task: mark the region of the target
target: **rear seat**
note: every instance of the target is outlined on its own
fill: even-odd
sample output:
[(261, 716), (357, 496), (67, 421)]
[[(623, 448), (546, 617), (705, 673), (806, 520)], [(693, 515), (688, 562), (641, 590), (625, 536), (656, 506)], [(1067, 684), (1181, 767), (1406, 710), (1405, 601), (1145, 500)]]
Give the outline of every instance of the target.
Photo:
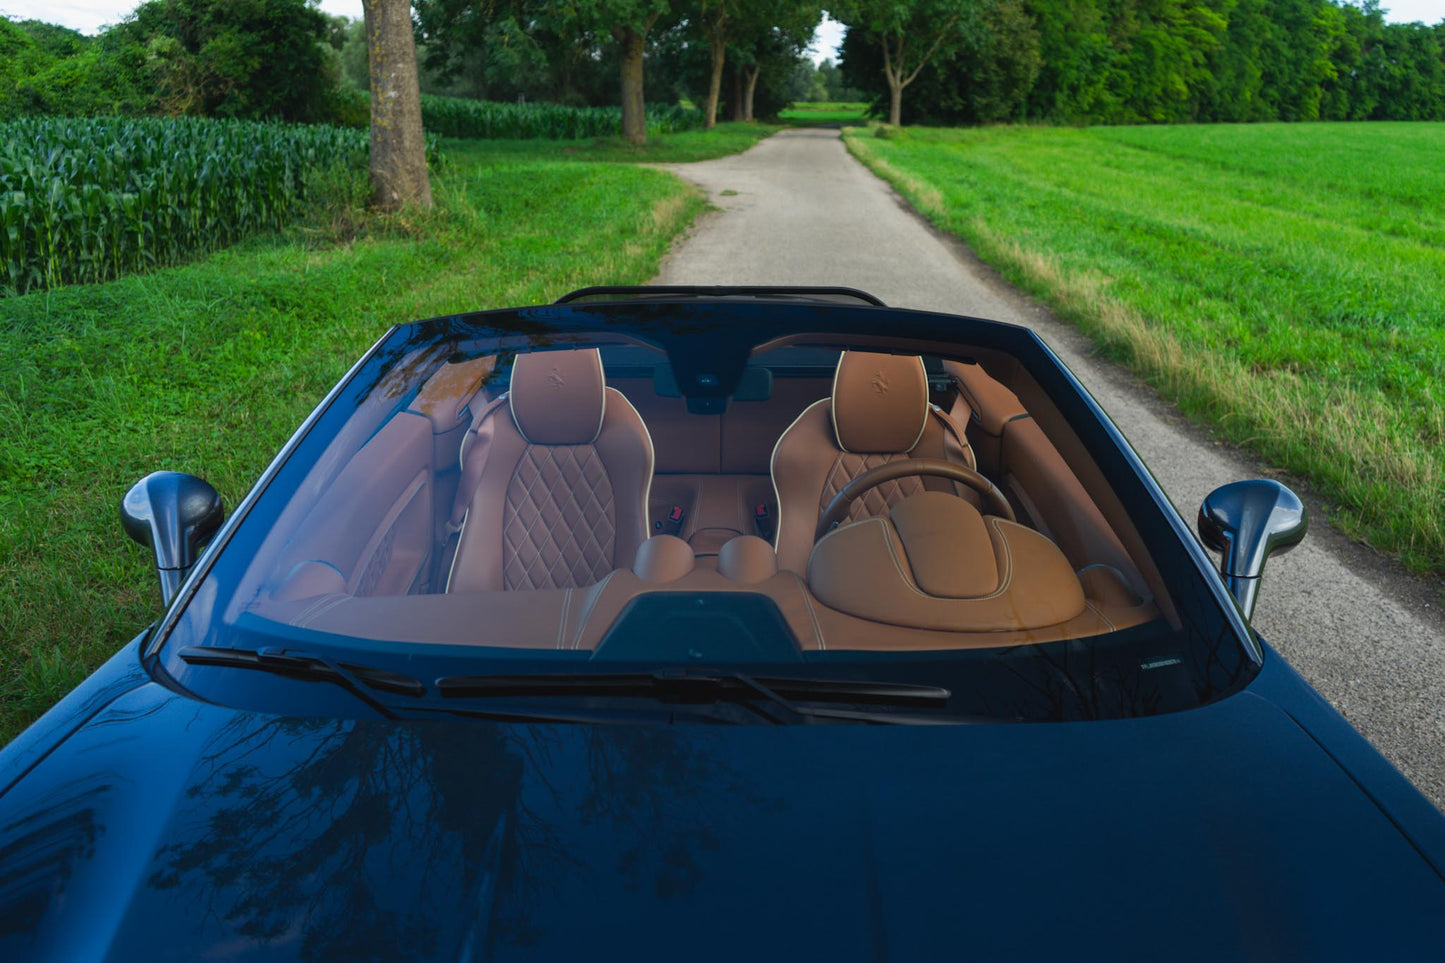
[[(779, 377), (772, 379), (769, 398), (756, 400), (732, 400), (723, 415), (698, 415), (687, 412), (685, 399), (659, 394), (656, 379), (629, 372), (623, 377), (608, 377), (608, 384), (622, 393), (634, 404), (651, 434), (657, 459), (649, 502), (651, 534), (675, 534), (688, 543), (705, 566), (713, 565), (721, 546), (739, 535), (772, 535), (768, 527), (777, 516), (777, 506), (768, 466), (776, 440), (804, 409), (830, 388), (831, 377)], [(668, 522), (675, 509), (681, 512), (680, 525)], [(763, 506), (764, 523), (758, 524), (758, 506)]]

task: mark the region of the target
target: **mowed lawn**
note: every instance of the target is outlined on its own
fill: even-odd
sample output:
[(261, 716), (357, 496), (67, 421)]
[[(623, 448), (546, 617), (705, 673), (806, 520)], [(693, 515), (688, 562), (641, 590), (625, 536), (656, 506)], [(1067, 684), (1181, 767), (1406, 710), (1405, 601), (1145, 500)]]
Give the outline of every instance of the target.
[(962, 237), (1014, 282), (1035, 293), (1196, 417), (1285, 470), (1304, 475), (1333, 506), (1331, 520), (1424, 573), (1445, 574), (1445, 137), (1445, 124), (1282, 124), (1066, 129), (1000, 127), (962, 130), (912, 128), (886, 139), (858, 129), (847, 136), (852, 151), (890, 181), (937, 225)]
[(617, 142), (451, 142), (445, 169), (433, 178), (437, 210), (390, 219), (332, 212), (273, 237), (255, 239), (186, 266), (110, 282), (0, 299), (0, 595), (0, 745), (10, 738), (158, 615), (159, 597), (148, 553), (121, 534), (118, 500), (133, 481), (156, 468), (193, 472), (215, 483), (229, 508), (236, 504), (287, 437), (359, 355), (393, 323), (448, 313), (548, 301), (578, 286), (648, 281), (674, 238), (704, 206), (694, 191), (669, 174), (639, 166), (601, 161), (697, 159), (743, 149), (771, 130), (728, 125), (718, 130), (654, 137), (643, 150)]

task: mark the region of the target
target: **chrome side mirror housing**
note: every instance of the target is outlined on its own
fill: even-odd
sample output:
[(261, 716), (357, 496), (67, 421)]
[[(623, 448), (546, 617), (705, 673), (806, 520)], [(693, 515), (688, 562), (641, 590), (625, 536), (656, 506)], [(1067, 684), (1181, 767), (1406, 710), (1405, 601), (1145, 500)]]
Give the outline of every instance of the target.
[(197, 559), (201, 548), (219, 529), (224, 519), (224, 510), (220, 496), (210, 484), (195, 476), (174, 472), (155, 472), (139, 480), (125, 495), (120, 506), (123, 529), (132, 539), (153, 550), (163, 603), (169, 604)]
[(1234, 596), (1246, 620), (1251, 618), (1257, 597), (1259, 582), (1267, 559), (1272, 555), (1285, 553), (1301, 542), (1308, 530), (1308, 511), (1300, 499), (1288, 488), (1272, 479), (1255, 479), (1231, 483), (1217, 488), (1204, 499), (1199, 512), (1197, 526), (1200, 538), (1207, 547), (1222, 554), (1220, 571), (1226, 585)]

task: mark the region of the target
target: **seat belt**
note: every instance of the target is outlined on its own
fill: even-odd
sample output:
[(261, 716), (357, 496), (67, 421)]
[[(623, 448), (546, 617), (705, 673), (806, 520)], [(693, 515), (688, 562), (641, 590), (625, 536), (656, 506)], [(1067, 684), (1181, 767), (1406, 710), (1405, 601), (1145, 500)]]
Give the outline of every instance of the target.
[(670, 508), (668, 514), (660, 524), (662, 534), (680, 537), (684, 524), (686, 512), (680, 505), (673, 504)]
[(766, 504), (760, 502), (754, 506), (753, 519), (758, 536), (771, 544), (775, 533), (773, 522)]
[(468, 436), (461, 445), (460, 464), (461, 474), (451, 514), (446, 528), (451, 535), (460, 531), (473, 493), (479, 481), (487, 458), (470, 460), (466, 457), (470, 452), (472, 443), (476, 441), (475, 436), (495, 410), (508, 401), (508, 393), (504, 392), (484, 406), (473, 420), (473, 427), (468, 430)]
[(930, 402), (929, 407), (932, 412), (940, 421), (948, 432), (952, 434), (963, 450), (968, 453), (970, 466), (976, 468), (976, 459), (962, 427), (958, 425), (951, 415), (938, 405)]

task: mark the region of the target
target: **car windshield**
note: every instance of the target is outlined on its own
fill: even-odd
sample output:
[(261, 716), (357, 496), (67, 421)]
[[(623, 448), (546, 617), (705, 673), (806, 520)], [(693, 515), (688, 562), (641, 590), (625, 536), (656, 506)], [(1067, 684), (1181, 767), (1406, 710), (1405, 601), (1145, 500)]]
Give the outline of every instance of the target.
[[(343, 664), (433, 683), (474, 677), (699, 670), (775, 678), (891, 682), (947, 687), (954, 714), (1018, 721), (1105, 718), (1188, 709), (1234, 691), (1251, 677), (1258, 659), (1147, 480), (1074, 382), (1028, 331), (995, 323), (863, 306), (773, 302), (753, 298), (566, 305), (436, 319), (395, 328), (357, 367), (262, 482), (205, 560), (193, 590), (162, 631), (164, 669), (207, 698), (285, 708), (296, 679), (234, 681), (223, 657), (196, 658), (197, 647), (299, 653), (356, 683)], [(307, 711), (326, 711), (340, 696), (318, 698), (310, 685)]]

